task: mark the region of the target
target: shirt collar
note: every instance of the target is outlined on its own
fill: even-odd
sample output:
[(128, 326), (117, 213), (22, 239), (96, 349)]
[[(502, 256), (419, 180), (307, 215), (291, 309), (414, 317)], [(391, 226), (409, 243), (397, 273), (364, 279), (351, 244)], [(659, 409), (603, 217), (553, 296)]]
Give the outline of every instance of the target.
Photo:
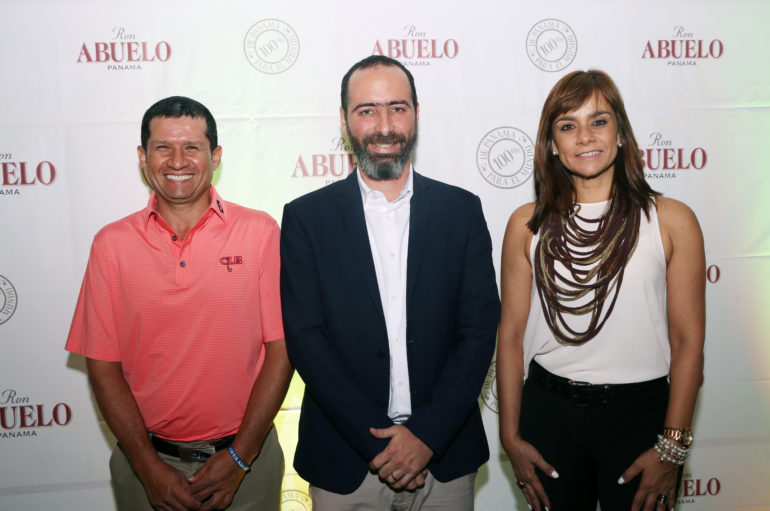
[[(357, 166), (355, 170), (363, 202), (366, 204), (368, 200), (381, 197), (384, 201), (384, 193), (374, 190), (368, 186), (361, 176), (361, 172)], [(395, 204), (406, 198), (410, 198), (413, 193), (413, 179), (414, 169), (410, 162), (409, 172), (406, 183), (398, 196), (391, 204)]]
[[(208, 208), (204, 215), (211, 215), (210, 210), (224, 222), (227, 222), (227, 204), (218, 193), (212, 184), (209, 191), (211, 200)], [(145, 209), (147, 221), (151, 218), (156, 218), (160, 216), (159, 212), (157, 210), (157, 201), (156, 192), (152, 191)]]

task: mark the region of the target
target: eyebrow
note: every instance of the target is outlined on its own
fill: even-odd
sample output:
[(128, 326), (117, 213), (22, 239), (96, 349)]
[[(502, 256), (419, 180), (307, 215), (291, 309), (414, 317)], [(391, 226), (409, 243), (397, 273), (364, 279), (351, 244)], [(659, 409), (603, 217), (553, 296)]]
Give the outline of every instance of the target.
[[(205, 144), (205, 140), (186, 140), (181, 142), (184, 144), (187, 145), (200, 145)], [(155, 145), (162, 144), (171, 144), (174, 142), (167, 140), (164, 139), (160, 140), (152, 140), (148, 143)]]
[(357, 105), (352, 109), (355, 111), (361, 108), (370, 107), (392, 106), (397, 105), (404, 105), (411, 108), (411, 104), (405, 100), (394, 100), (387, 103), (374, 103), (376, 102), (361, 103)]
[[(602, 115), (612, 115), (612, 111), (596, 111), (591, 113), (589, 117), (593, 118), (598, 117)], [(577, 118), (573, 116), (566, 116), (566, 115), (558, 118), (553, 121), (554, 123), (562, 121), (573, 121)]]

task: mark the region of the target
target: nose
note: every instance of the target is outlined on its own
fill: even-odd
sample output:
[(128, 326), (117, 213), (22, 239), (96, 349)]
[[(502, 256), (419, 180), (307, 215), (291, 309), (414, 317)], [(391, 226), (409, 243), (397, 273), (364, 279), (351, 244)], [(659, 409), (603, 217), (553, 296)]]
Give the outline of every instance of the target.
[(584, 144), (588, 143), (593, 141), (594, 136), (592, 130), (588, 127), (582, 126), (578, 128), (578, 142)]
[(379, 110), (377, 114), (376, 127), (377, 133), (383, 135), (388, 135), (392, 128), (392, 121), (389, 109)]
[(181, 147), (174, 147), (171, 155), (168, 161), (168, 165), (176, 170), (185, 166), (185, 158), (183, 150)]

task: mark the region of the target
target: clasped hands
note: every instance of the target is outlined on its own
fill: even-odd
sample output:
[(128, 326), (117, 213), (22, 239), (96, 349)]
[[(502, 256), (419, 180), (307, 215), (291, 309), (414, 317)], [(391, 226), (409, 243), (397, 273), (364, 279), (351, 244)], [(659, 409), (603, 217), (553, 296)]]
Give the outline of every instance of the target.
[(229, 506), (246, 472), (238, 467), (226, 451), (219, 451), (210, 458), (191, 477), (187, 478), (175, 468), (159, 459), (148, 477), (141, 478), (153, 509), (162, 511), (221, 510)]
[(384, 429), (370, 428), (370, 432), (374, 437), (382, 439), (389, 439), (387, 447), (370, 461), (369, 465), (371, 470), (377, 474), (392, 490), (406, 490), (411, 491), (424, 486), (428, 470), (427, 466), (433, 455), (433, 451), (407, 428), (402, 425), (394, 425)]

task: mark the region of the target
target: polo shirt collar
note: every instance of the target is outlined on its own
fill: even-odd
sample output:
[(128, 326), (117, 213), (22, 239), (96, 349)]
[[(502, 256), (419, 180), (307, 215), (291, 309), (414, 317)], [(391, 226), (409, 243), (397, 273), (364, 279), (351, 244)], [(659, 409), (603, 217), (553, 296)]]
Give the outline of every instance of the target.
[[(226, 222), (228, 217), (227, 212), (228, 211), (227, 204), (218, 193), (212, 184), (209, 191), (211, 200), (208, 210), (204, 214), (204, 216), (212, 214), (208, 211), (211, 211), (224, 222)], [(147, 219), (160, 217), (157, 209), (157, 200), (156, 193), (154, 190), (150, 196), (145, 210)]]

